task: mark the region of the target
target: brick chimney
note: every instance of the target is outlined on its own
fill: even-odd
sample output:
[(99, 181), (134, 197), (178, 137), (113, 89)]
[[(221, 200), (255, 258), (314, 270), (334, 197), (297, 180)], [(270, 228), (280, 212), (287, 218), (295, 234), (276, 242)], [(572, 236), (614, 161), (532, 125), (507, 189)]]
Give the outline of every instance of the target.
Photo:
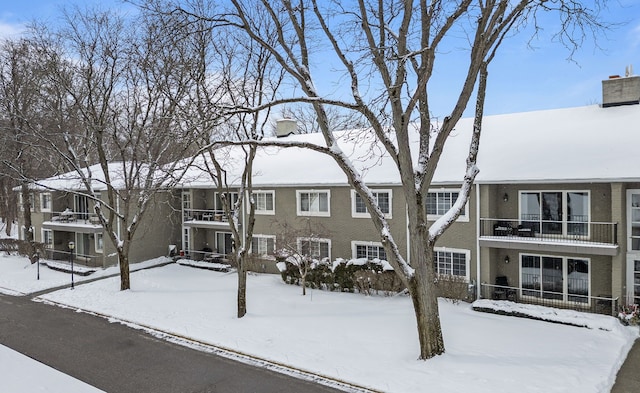
[(640, 76), (628, 75), (624, 77), (620, 77), (619, 75), (612, 75), (606, 80), (602, 80), (602, 107), (610, 107), (614, 106), (638, 104), (640, 103)]
[(276, 121), (276, 136), (279, 138), (288, 136), (292, 134), (297, 134), (297, 124), (296, 120), (288, 118), (284, 118)]

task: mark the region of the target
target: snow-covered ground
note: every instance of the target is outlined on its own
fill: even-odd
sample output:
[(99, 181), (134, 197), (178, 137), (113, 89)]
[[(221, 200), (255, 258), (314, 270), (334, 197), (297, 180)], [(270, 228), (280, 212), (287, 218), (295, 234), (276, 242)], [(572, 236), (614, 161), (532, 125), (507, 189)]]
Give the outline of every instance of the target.
[[(590, 327), (586, 328), (476, 312), (466, 303), (455, 304), (441, 299), (440, 305), (446, 353), (427, 361), (417, 361), (418, 343), (411, 301), (407, 296), (386, 297), (311, 291), (303, 298), (300, 288), (283, 284), (278, 275), (250, 275), (248, 282), (248, 314), (239, 320), (235, 315), (236, 275), (171, 264), (166, 266), (134, 272), (131, 279), (132, 290), (121, 292), (117, 276), (78, 286), (75, 290), (63, 289), (40, 297), (40, 301), (49, 301), (105, 315), (126, 323), (173, 334), (385, 392), (608, 392), (615, 381), (615, 375), (638, 333), (638, 328), (624, 327), (611, 317), (543, 309), (531, 311), (552, 319), (554, 315)], [(20, 281), (35, 281), (35, 268), (21, 257), (0, 256), (0, 287), (23, 293), (32, 291), (32, 285)], [(45, 274), (51, 282), (69, 282), (69, 275), (46, 269)]]
[(61, 392), (70, 393), (97, 393), (102, 391), (34, 360), (7, 347), (0, 345), (0, 389), (2, 392), (23, 393), (31, 393), (35, 392), (48, 393), (57, 393)]

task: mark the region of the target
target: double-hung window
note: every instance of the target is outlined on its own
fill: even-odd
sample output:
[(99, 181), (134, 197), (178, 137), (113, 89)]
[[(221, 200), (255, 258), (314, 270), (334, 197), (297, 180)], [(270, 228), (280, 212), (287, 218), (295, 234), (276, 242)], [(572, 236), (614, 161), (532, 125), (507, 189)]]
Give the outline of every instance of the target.
[(49, 229), (43, 229), (45, 228), (41, 229), (41, 235), (42, 243), (48, 248), (53, 248), (54, 241), (53, 236), (53, 231)]
[(575, 236), (589, 236), (590, 208), (590, 197), (588, 191), (521, 191), (520, 196), (520, 218), (521, 224), (528, 226), (536, 232), (543, 234), (568, 235)]
[[(386, 218), (391, 218), (392, 196), (392, 190), (371, 190), (376, 203)], [(369, 218), (370, 215), (363, 199), (354, 189), (351, 193), (352, 197), (352, 217), (357, 218)]]
[(469, 268), (470, 252), (469, 250), (447, 249), (441, 249), (437, 248), (434, 252), (434, 260), (436, 272), (439, 275), (459, 276), (462, 277), (469, 278)]
[(52, 210), (52, 197), (51, 193), (41, 193), (40, 196), (40, 208), (41, 212), (51, 212)]
[(326, 258), (330, 259), (330, 253), (331, 243), (329, 239), (311, 238), (298, 238), (297, 241), (298, 247), (298, 251), (301, 255), (313, 258), (319, 260)]
[(103, 252), (104, 245), (103, 242), (103, 234), (101, 233), (96, 233), (95, 236), (95, 251), (99, 253)]
[(255, 204), (255, 213), (263, 215), (275, 215), (275, 191), (253, 191), (253, 197)]
[(252, 239), (251, 248), (251, 253), (257, 255), (273, 255), (275, 250), (275, 236), (265, 235), (254, 235)]
[(330, 216), (330, 192), (327, 190), (320, 190), (300, 191), (297, 191), (297, 214), (300, 216), (322, 216), (326, 217)]
[[(445, 190), (432, 190), (428, 192), (426, 200), (426, 207), (428, 219), (434, 220), (445, 214), (446, 212), (450, 210), (457, 200), (460, 192), (456, 190)], [(466, 204), (464, 209), (458, 218), (458, 221), (462, 221), (466, 222), (469, 220), (468, 215), (468, 207)]]
[(368, 260), (380, 259), (381, 260), (387, 260), (386, 252), (380, 243), (374, 242), (364, 242), (352, 241), (352, 252), (353, 258), (357, 259), (364, 258)]

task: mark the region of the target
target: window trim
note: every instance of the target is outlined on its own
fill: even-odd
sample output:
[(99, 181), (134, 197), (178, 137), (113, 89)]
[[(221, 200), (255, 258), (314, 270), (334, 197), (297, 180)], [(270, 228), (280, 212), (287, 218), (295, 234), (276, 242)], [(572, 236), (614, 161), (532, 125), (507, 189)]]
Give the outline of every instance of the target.
[[(40, 211), (41, 212), (48, 212), (48, 213), (52, 212), (52, 206), (53, 202), (52, 193), (49, 192), (39, 193)], [(47, 208), (44, 207), (44, 200), (45, 195), (48, 195), (49, 199), (49, 207)]]
[[(312, 189), (308, 190), (296, 190), (296, 200), (297, 216), (308, 216), (327, 217), (331, 217), (331, 193), (329, 189), (321, 189), (319, 190)], [(310, 194), (314, 193), (319, 194), (323, 193), (327, 194), (327, 212), (319, 211), (301, 211), (301, 194)]]
[[(257, 194), (271, 194), (272, 196), (273, 205), (271, 210), (266, 209), (264, 210), (259, 210), (258, 207), (257, 199), (254, 199), (255, 205), (256, 206), (255, 213), (257, 215), (275, 215), (276, 199), (275, 190), (253, 190), (250, 197), (255, 198)], [(250, 205), (246, 203), (247, 207), (247, 213), (249, 213)]]
[(588, 285), (587, 302), (583, 305), (587, 307), (591, 306), (592, 286), (592, 267), (593, 269), (592, 259), (588, 257), (579, 255), (575, 256), (560, 255), (538, 254), (531, 252), (520, 252), (518, 259), (518, 286), (519, 296), (526, 298), (544, 300), (542, 296), (543, 289), (538, 290), (541, 295), (540, 297), (530, 296), (523, 293), (525, 291), (536, 291), (533, 289), (524, 289), (522, 286), (522, 260), (523, 256), (540, 257), (541, 267), (542, 270), (542, 258), (557, 258), (562, 259), (563, 269), (562, 267), (563, 281), (563, 299), (558, 301), (564, 303), (569, 303), (573, 304), (577, 303), (568, 299), (571, 295), (568, 291), (568, 273), (567, 271), (568, 265), (567, 261), (570, 259), (583, 260), (587, 261), (589, 270), (587, 279)]
[[(428, 194), (435, 193), (458, 193), (458, 198), (460, 194), (460, 189), (456, 188), (440, 188), (438, 189), (429, 189), (427, 193), (427, 197), (425, 197), (425, 211), (426, 209), (426, 202)], [(470, 222), (469, 215), (469, 205), (468, 201), (465, 205), (464, 210), (456, 220), (456, 222)], [(427, 220), (434, 221), (443, 216), (439, 214), (427, 214)], [(449, 208), (455, 204), (454, 200)]]
[[(442, 274), (438, 272), (438, 262), (434, 254), (435, 270), (436, 276), (464, 277), (465, 280), (470, 281), (470, 273), (471, 255), (471, 251), (467, 249), (462, 249), (446, 247), (434, 247), (434, 253), (441, 252), (456, 253), (465, 255), (465, 275), (461, 276), (452, 274)], [(453, 273), (453, 265), (451, 270)]]
[(327, 258), (331, 261), (331, 257), (332, 249), (331, 239), (326, 238), (306, 237), (297, 237), (296, 240), (296, 247), (299, 253), (302, 254), (302, 241), (316, 242), (323, 243), (327, 243), (328, 245), (328, 254)]
[[(54, 244), (54, 231), (50, 229), (45, 228), (41, 228), (41, 242), (48, 248), (53, 248)], [(46, 241), (45, 243), (45, 232), (49, 232), (51, 234), (50, 236), (51, 242), (49, 245)]]
[[(103, 253), (104, 251), (104, 237), (102, 232), (96, 232), (94, 235), (94, 248), (96, 253)], [(100, 236), (102, 243), (102, 248), (99, 248), (98, 246), (99, 244), (98, 239)]]
[[(352, 259), (358, 259), (357, 256), (357, 247), (359, 246), (363, 246), (370, 247), (370, 246), (382, 248), (384, 250), (383, 246), (381, 242), (367, 241), (355, 241), (351, 241), (351, 243)], [(373, 259), (370, 259), (367, 257), (368, 261)], [(386, 255), (386, 250), (385, 253)]]
[[(368, 210), (364, 213), (356, 211), (357, 204), (356, 203), (359, 195), (353, 188), (351, 191), (351, 212), (353, 218), (369, 218), (372, 216)], [(390, 219), (392, 218), (393, 204), (393, 194), (392, 189), (372, 189), (370, 190), (377, 198), (377, 194), (387, 193), (389, 200), (389, 212), (385, 213), (383, 212), (385, 218)]]
[[(274, 235), (254, 234), (252, 238), (252, 241), (250, 247), (250, 254), (261, 256), (269, 255), (273, 255), (275, 253), (276, 245), (276, 236)], [(264, 239), (268, 241), (268, 238), (269, 239), (273, 239), (273, 251), (272, 249), (270, 254), (268, 249), (266, 253), (258, 253), (254, 252), (253, 247), (253, 240), (255, 240), (256, 239)], [(267, 243), (267, 248), (268, 246), (268, 242)]]

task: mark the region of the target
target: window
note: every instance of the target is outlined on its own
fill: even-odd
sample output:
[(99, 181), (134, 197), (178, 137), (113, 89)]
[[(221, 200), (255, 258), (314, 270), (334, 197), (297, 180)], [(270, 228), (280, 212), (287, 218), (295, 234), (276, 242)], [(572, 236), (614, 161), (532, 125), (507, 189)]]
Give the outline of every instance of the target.
[(631, 296), (632, 301), (628, 301), (628, 303), (633, 304), (640, 304), (640, 260), (633, 260), (631, 266), (632, 270), (632, 274), (630, 278), (632, 283)]
[(103, 241), (103, 234), (101, 233), (96, 233), (95, 236), (95, 251), (98, 252), (103, 252), (103, 246), (104, 248)]
[(255, 214), (271, 215), (275, 215), (275, 203), (274, 205), (275, 197), (275, 191), (254, 191), (253, 196), (255, 203)]
[[(391, 206), (392, 194), (391, 190), (372, 190), (372, 193), (378, 205), (386, 218), (391, 218)], [(356, 191), (352, 189), (352, 217), (356, 218), (358, 217), (369, 218), (370, 216), (364, 201)]]
[(378, 259), (383, 260), (387, 260), (386, 252), (380, 243), (374, 242), (358, 242), (354, 241), (352, 244), (352, 254), (355, 259), (364, 258), (368, 260)]
[(520, 279), (523, 296), (529, 296), (547, 299), (584, 303), (588, 303), (589, 289), (589, 260), (585, 259), (551, 256), (545, 256), (521, 254)]
[(466, 250), (440, 249), (436, 249), (434, 255), (434, 261), (437, 275), (448, 275), (459, 276), (467, 278), (469, 277), (469, 272), (468, 270), (469, 266), (468, 262), (470, 259), (470, 251)]
[(41, 212), (51, 212), (52, 210), (52, 197), (51, 193), (41, 193), (40, 196), (40, 204)]
[(588, 236), (590, 216), (589, 192), (585, 191), (522, 191), (520, 195), (520, 219), (522, 223), (529, 226), (536, 232), (544, 234), (551, 234), (581, 236)]
[(232, 234), (229, 232), (216, 232), (215, 237), (216, 235), (216, 251), (221, 254), (222, 254), (226, 257), (233, 252), (233, 245)]
[[(220, 193), (216, 192), (214, 198), (214, 210), (221, 212), (225, 211), (224, 210), (224, 206), (222, 202), (222, 198), (220, 198)], [(227, 201), (231, 201), (232, 206), (231, 204), (230, 208), (233, 209), (233, 204), (235, 204), (238, 200), (238, 193), (236, 192), (229, 192), (224, 194), (228, 197), (226, 199)]]
[[(443, 215), (454, 205), (458, 198), (460, 192), (451, 190), (440, 190), (438, 191), (429, 191), (426, 200), (426, 207), (428, 219), (434, 220)], [(458, 218), (458, 221), (468, 221), (468, 206), (465, 205), (465, 209)]]
[(627, 218), (628, 216), (627, 232), (629, 237), (628, 246), (628, 251), (640, 251), (640, 190), (627, 190)]
[[(33, 193), (29, 193), (30, 210), (32, 213), (35, 209), (35, 198)], [(20, 193), (19, 195), (18, 193), (19, 207), (20, 211), (24, 211), (24, 201), (22, 195), (22, 193)]]
[(46, 245), (44, 246), (47, 248), (52, 248), (54, 243), (53, 235), (53, 231), (48, 229), (42, 229), (41, 231), (41, 235), (42, 243)]
[(320, 191), (297, 191), (297, 214), (300, 216), (330, 216), (330, 192), (327, 190), (322, 190)]
[(308, 256), (314, 259), (319, 260), (325, 258), (330, 258), (330, 239), (304, 238), (298, 238), (297, 242), (299, 252), (304, 256)]
[(252, 240), (251, 247), (251, 253), (258, 255), (273, 255), (275, 250), (275, 236), (267, 235), (254, 235)]

